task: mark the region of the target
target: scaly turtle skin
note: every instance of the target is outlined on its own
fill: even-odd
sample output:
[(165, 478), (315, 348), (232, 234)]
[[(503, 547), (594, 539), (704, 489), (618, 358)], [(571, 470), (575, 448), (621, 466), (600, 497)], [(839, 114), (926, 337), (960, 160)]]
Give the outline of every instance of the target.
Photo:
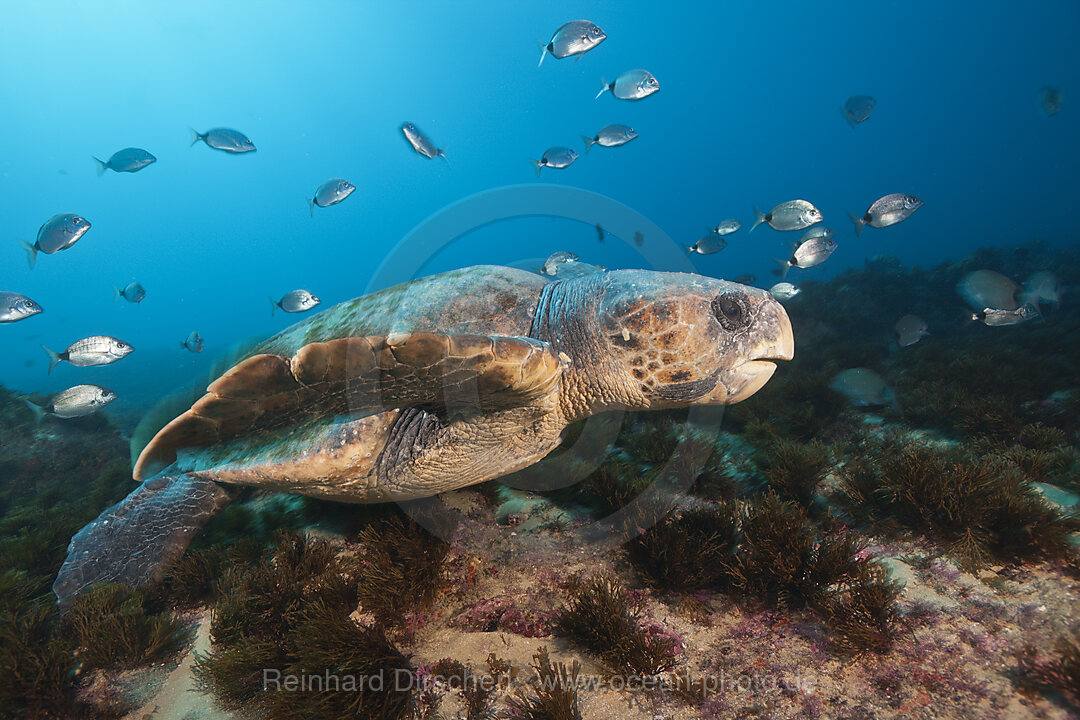
[(53, 589), (62, 605), (95, 581), (151, 584), (232, 494), (227, 485), (248, 485), (346, 502), (368, 503), (421, 498), (496, 478), (534, 464), (558, 446), (568, 424), (609, 409), (634, 411), (739, 402), (763, 387), (776, 368), (769, 360), (793, 357), (793, 333), (784, 309), (766, 291), (692, 274), (623, 270), (557, 280), (506, 267), (478, 266), (419, 279), (341, 304), (298, 323), (266, 341), (212, 383), (203, 397), (162, 428), (142, 451), (133, 472), (142, 485), (75, 536)]

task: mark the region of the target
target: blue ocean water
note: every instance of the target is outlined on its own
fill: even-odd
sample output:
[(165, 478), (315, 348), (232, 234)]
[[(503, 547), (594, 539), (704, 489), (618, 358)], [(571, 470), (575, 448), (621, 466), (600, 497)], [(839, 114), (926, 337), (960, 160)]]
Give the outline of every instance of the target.
[[(539, 181), (584, 188), (624, 203), (688, 246), (709, 226), (731, 216), (745, 224), (722, 253), (691, 259), (702, 274), (729, 278), (751, 272), (767, 288), (773, 263), (797, 234), (762, 228), (747, 235), (754, 211), (801, 196), (821, 208), (841, 247), (831, 259), (798, 277), (822, 280), (882, 252), (925, 267), (984, 247), (1044, 238), (1055, 244), (1075, 241), (1080, 135), (1072, 101), (1080, 76), (1074, 33), (1080, 16), (1076, 3), (734, 3), (666, 6), (643, 2), (509, 3), (84, 2), (46, 0), (6, 5), (0, 31), (0, 106), (4, 107), (0, 189), (4, 233), (0, 289), (25, 293), (44, 305), (44, 315), (1, 327), (0, 383), (23, 391), (52, 392), (82, 381), (104, 384), (134, 394), (163, 392), (233, 344), (273, 333), (297, 317), (271, 313), (267, 297), (306, 287), (329, 305), (362, 294), (383, 257), (422, 220), (470, 194), (537, 180), (530, 162), (551, 145), (568, 145), (583, 154), (568, 170), (543, 170)], [(534, 218), (499, 223), (466, 236), (423, 263), (423, 274), (476, 263), (525, 264), (561, 249), (610, 267), (649, 266), (631, 243), (597, 240), (597, 230), (586, 223)], [(108, 369), (61, 367), (49, 375), (41, 343), (57, 349), (93, 333), (118, 336), (139, 350)], [(28, 268), (16, 238), (32, 241), (41, 222), (61, 211), (83, 214), (94, 226), (79, 243)], [(539, 69), (537, 42), (577, 16), (597, 22), (609, 38), (579, 60), (547, 58)], [(856, 238), (845, 212), (861, 214), (874, 199), (891, 191), (915, 194), (927, 204), (905, 223)], [(660, 79), (661, 92), (635, 104), (595, 94), (604, 80), (641, 66)], [(225, 126), (247, 133), (259, 151), (234, 157), (190, 142), (190, 130)], [(130, 145), (148, 149), (159, 161), (138, 173), (97, 176), (93, 160)], [(611, 122), (632, 125), (641, 136), (623, 148), (584, 150), (580, 138)], [(309, 214), (306, 202), (321, 182), (338, 175), (359, 188), (345, 203)], [(446, 153), (449, 163), (413, 154), (397, 129), (406, 120), (416, 122)], [(853, 94), (871, 94), (879, 102), (870, 120), (851, 129), (837, 110)], [(1065, 107), (1053, 118), (1042, 113), (1037, 93), (1045, 84), (1061, 88)], [(142, 305), (113, 302), (113, 288), (135, 279), (148, 289)], [(194, 329), (207, 340), (198, 357), (178, 345)]]

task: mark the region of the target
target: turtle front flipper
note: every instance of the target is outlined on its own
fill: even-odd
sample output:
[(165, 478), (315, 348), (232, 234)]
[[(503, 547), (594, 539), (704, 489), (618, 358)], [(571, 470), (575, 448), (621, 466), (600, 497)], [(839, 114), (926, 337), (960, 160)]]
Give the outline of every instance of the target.
[(369, 413), (409, 406), (439, 413), (467, 407), (487, 411), (526, 406), (557, 392), (563, 364), (548, 344), (531, 338), (418, 332), (344, 338), (302, 346), (292, 357), (268, 354), (256, 355), (238, 364), (209, 386), (206, 395), (166, 426), (146, 446), (135, 464), (134, 477), (142, 480), (150, 467), (175, 462), (178, 449), (205, 447), (238, 438), (294, 425), (306, 419)]
[(167, 566), (181, 555), (201, 528), (233, 498), (233, 491), (212, 481), (176, 472), (160, 474), (144, 482), (124, 499), (106, 510), (73, 537), (68, 548), (68, 554), (52, 587), (61, 607), (65, 609), (77, 595), (93, 584), (101, 582), (122, 583), (137, 587), (147, 586), (159, 580)]

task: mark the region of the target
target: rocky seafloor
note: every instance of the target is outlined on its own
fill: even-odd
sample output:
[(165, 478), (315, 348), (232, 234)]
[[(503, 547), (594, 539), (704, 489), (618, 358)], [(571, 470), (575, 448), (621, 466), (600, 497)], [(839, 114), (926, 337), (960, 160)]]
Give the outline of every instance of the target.
[[(408, 506), (352, 507), (251, 491), (221, 513), (156, 588), (99, 587), (60, 620), (48, 590), (72, 533), (132, 488), (127, 446), (106, 417), (34, 424), (32, 414), (9, 392), (0, 396), (0, 717), (171, 718), (744, 718), (1070, 717), (1080, 701), (1080, 572), (1075, 505), (1080, 488), (1080, 321), (1068, 297), (1041, 321), (997, 329), (973, 322), (953, 290), (965, 272), (988, 268), (1019, 279), (1041, 269), (1076, 278), (1080, 253), (1033, 244), (987, 251), (925, 271), (882, 258), (826, 283), (808, 283), (788, 305), (798, 351), (759, 394), (721, 413), (658, 413), (603, 417), (574, 429), (563, 448), (527, 472)], [(897, 408), (853, 408), (827, 386), (838, 370), (871, 367), (895, 390)], [(908, 312), (927, 319), (932, 335), (901, 349), (889, 340), (894, 322)]]

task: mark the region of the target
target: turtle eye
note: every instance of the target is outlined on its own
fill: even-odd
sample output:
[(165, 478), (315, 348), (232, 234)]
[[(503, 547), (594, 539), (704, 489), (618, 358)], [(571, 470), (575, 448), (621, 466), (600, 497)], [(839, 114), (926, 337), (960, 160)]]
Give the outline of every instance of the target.
[(738, 293), (725, 293), (716, 297), (711, 304), (713, 313), (723, 328), (729, 331), (735, 331), (745, 328), (750, 322), (749, 306), (744, 296)]

